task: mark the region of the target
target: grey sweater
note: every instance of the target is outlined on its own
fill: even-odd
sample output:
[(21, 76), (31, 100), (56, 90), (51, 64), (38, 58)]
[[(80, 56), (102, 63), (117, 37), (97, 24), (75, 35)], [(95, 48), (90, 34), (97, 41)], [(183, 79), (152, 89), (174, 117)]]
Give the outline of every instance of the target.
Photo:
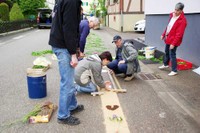
[(77, 66), (76, 68), (75, 66), (75, 81), (78, 85), (82, 86), (86, 86), (90, 81), (91, 83), (93, 78), (95, 83), (95, 84), (99, 86), (101, 88), (105, 88), (103, 77), (101, 76), (102, 66), (101, 60), (97, 54), (93, 55), (92, 55), (87, 58), (84, 59), (80, 61), (79, 62)]

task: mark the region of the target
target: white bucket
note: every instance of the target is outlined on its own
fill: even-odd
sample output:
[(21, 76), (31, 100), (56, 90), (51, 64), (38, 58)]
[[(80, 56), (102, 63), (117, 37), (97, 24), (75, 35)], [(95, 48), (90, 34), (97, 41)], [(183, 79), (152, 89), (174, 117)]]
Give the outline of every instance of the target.
[(154, 55), (156, 47), (145, 47), (145, 58), (147, 59), (154, 58)]

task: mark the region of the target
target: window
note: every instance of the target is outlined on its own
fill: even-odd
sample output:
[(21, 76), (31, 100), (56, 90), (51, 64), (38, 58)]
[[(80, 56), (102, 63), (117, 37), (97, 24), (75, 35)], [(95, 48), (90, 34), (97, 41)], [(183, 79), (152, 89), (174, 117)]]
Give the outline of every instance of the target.
[(84, 2), (83, 1), (82, 6), (88, 6), (88, 2)]

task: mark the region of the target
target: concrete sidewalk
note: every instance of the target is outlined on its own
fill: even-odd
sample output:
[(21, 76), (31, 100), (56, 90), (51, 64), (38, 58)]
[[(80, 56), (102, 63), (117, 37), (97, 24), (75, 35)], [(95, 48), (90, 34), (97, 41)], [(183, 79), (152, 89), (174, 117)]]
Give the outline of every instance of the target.
[[(144, 64), (140, 61), (141, 69), (142, 69), (141, 74), (150, 74), (157, 75), (162, 78), (160, 79), (153, 79), (145, 80), (141, 79), (141, 76), (137, 76), (135, 80), (141, 80), (146, 83), (147, 83), (149, 87), (151, 87), (158, 97), (169, 107), (177, 114), (177, 116), (181, 118), (183, 123), (185, 123), (188, 127), (188, 131), (195, 132), (200, 132), (200, 81), (200, 75), (197, 74), (192, 71), (192, 69), (179, 71), (177, 76), (168, 76), (168, 73), (171, 71), (170, 68), (165, 70), (159, 70), (158, 67), (159, 66), (163, 64)], [(112, 42), (111, 44), (112, 38), (115, 34), (122, 36), (122, 38), (127, 39), (134, 39), (138, 41), (138, 39), (140, 40), (145, 37), (144, 36), (143, 34), (136, 34), (133, 32), (128, 32), (124, 33), (118, 32), (112, 29), (104, 27), (103, 27), (98, 31), (93, 31), (100, 36), (106, 45), (110, 48), (114, 49)], [(125, 86), (134, 86), (134, 80), (131, 82), (125, 82), (122, 80), (120, 80), (120, 83), (127, 88), (129, 88)], [(142, 46), (144, 41), (139, 41), (140, 42)], [(141, 83), (137, 85), (141, 86)]]

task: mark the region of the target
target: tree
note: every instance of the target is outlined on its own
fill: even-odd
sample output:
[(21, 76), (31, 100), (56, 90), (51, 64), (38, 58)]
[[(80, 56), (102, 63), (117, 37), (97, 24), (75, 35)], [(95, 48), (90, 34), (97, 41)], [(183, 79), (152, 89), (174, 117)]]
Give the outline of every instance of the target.
[(17, 3), (15, 3), (12, 8), (10, 12), (10, 21), (21, 20), (25, 19), (24, 18), (24, 14), (23, 16), (22, 12)]
[(107, 12), (107, 10), (105, 6), (105, 0), (98, 0), (99, 6), (98, 4), (97, 12), (103, 16), (101, 17), (106, 16)]
[(9, 8), (7, 4), (5, 3), (0, 3), (0, 19), (3, 21), (9, 21)]
[(6, 3), (8, 6), (10, 11), (11, 7), (12, 9), (13, 3), (11, 0), (0, 0), (0, 3)]
[(17, 3), (19, 6), (19, 0), (10, 0), (14, 3)]
[(92, 4), (90, 4), (90, 12), (95, 14), (96, 17), (101, 17), (99, 16), (103, 17), (106, 16), (107, 12), (107, 10), (105, 6), (105, 0), (98, 0), (98, 2), (95, 1), (97, 0), (93, 0)]
[(38, 8), (42, 8), (45, 7), (45, 1), (47, 0), (20, 0), (20, 7), (24, 15), (26, 16), (34, 14), (35, 16), (37, 14), (37, 10)]

